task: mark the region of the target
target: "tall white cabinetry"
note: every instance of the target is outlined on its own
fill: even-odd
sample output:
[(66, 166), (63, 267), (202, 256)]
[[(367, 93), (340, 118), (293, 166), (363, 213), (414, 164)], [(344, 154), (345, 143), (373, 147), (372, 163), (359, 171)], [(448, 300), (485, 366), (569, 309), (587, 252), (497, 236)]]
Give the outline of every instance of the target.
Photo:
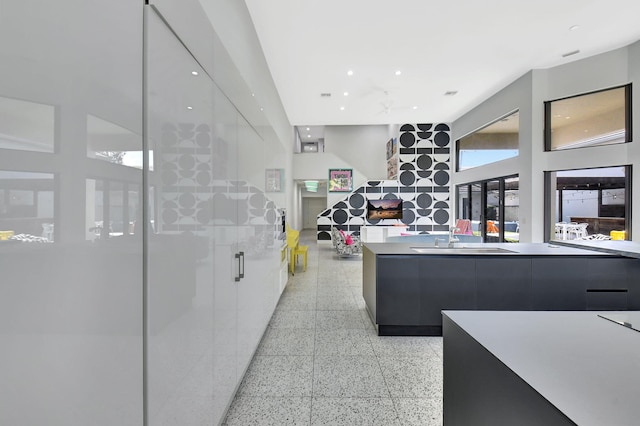
[[(250, 362), (277, 302), (280, 261), (280, 242), (277, 238), (280, 225), (277, 207), (264, 191), (265, 169), (264, 140), (216, 84), (215, 75), (203, 68), (192, 54), (154, 10), (150, 10), (147, 19), (149, 133), (154, 162), (149, 181), (154, 189), (154, 235), (150, 242), (149, 272), (150, 316), (151, 334), (149, 338), (149, 405), (150, 425), (169, 424), (178, 412), (219, 422), (232, 398)], [(154, 272), (155, 267), (184, 271), (183, 278), (173, 282)], [(167, 316), (166, 305), (170, 305), (174, 316)], [(153, 241), (157, 238), (160, 248), (154, 252)], [(158, 291), (166, 292), (169, 299), (165, 300)]]

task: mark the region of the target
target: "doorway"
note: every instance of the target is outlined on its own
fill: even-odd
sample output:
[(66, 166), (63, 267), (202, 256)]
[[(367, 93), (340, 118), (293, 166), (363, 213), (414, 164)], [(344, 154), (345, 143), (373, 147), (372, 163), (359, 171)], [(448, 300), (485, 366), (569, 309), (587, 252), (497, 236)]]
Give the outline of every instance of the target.
[(302, 209), (303, 221), (303, 229), (308, 229), (317, 230), (317, 215), (324, 211), (327, 207), (327, 197), (303, 197)]

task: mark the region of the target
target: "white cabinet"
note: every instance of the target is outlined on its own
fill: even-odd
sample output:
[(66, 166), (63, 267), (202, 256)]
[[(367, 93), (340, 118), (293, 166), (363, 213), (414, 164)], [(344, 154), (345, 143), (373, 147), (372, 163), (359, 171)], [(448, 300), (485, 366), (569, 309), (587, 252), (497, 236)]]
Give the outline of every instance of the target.
[[(149, 340), (149, 389), (150, 425), (166, 424), (183, 412), (218, 423), (229, 405), (258, 345), (278, 300), (281, 264), (280, 257), (281, 241), (277, 240), (278, 210), (264, 192), (265, 166), (264, 141), (154, 12), (149, 15), (149, 79), (150, 137), (153, 142), (154, 168), (149, 180), (154, 183), (157, 202), (156, 238), (166, 245), (165, 258), (154, 260), (152, 251), (149, 264), (179, 269), (184, 279), (169, 282), (165, 276), (149, 273), (156, 280), (149, 283), (150, 294), (157, 288), (168, 288), (176, 295), (185, 287), (194, 287), (188, 305), (160, 324)], [(152, 325), (162, 313), (163, 306), (152, 303), (149, 309)], [(188, 265), (177, 263), (184, 250), (195, 253)], [(176, 246), (177, 238), (188, 241), (185, 247)], [(200, 397), (202, 404), (194, 403)]]

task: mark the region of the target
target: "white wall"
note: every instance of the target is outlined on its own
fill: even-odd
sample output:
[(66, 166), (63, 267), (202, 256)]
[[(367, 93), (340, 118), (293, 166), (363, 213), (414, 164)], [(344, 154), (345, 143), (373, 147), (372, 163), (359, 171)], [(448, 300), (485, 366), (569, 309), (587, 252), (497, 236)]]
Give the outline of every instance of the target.
[(372, 125), (368, 126), (325, 126), (325, 153), (332, 153), (346, 162), (366, 176), (366, 180), (378, 180), (386, 178), (386, 142), (391, 138), (388, 125)]

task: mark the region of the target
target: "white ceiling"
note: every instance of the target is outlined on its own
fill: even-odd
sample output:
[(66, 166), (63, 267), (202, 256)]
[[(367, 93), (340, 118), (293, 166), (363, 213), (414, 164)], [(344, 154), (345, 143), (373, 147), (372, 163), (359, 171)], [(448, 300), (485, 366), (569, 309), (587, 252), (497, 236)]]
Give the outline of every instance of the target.
[[(301, 126), (386, 124), (410, 122), (451, 122), (531, 69), (551, 67), (624, 46), (640, 39), (640, 1), (636, 0), (483, 0), (245, 0), (252, 18), (273, 78), (291, 124)], [(561, 55), (577, 50), (581, 52), (565, 58)], [(454, 96), (445, 96), (447, 91), (458, 91)], [(331, 93), (331, 97), (322, 97), (320, 93)]]

